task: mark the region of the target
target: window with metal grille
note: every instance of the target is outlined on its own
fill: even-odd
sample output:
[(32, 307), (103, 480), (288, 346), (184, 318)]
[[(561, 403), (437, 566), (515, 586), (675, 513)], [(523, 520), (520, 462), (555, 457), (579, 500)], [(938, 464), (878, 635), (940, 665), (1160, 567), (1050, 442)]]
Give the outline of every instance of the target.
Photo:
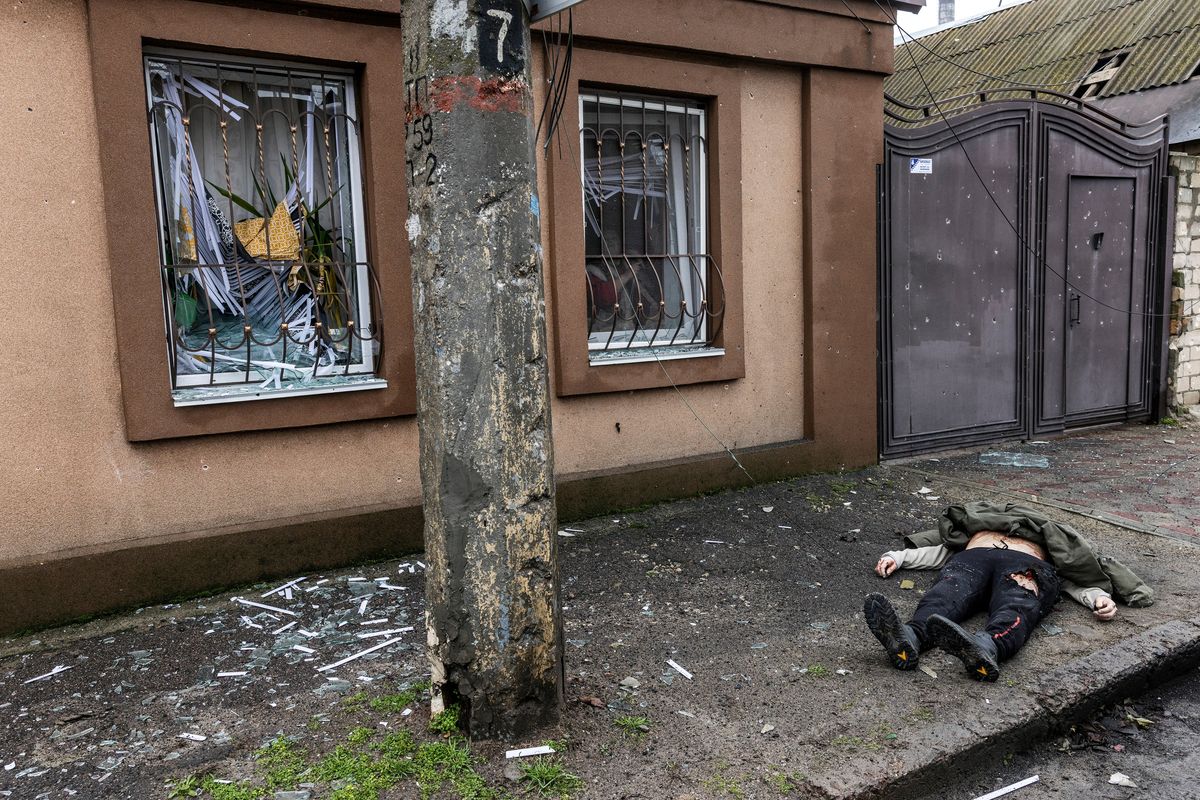
[(655, 348), (654, 356), (687, 357), (712, 346), (718, 333), (725, 308), (719, 267), (708, 252), (706, 106), (691, 100), (583, 89), (580, 95), (580, 108), (589, 356), (594, 363), (647, 355), (645, 348)]
[(373, 376), (380, 342), (377, 299), (367, 255), (354, 75), (347, 71), (259, 60), (219, 60), (194, 54), (147, 50), (144, 59), (159, 219), (161, 267), (172, 384), (176, 405), (345, 389), (373, 388), (386, 384)]

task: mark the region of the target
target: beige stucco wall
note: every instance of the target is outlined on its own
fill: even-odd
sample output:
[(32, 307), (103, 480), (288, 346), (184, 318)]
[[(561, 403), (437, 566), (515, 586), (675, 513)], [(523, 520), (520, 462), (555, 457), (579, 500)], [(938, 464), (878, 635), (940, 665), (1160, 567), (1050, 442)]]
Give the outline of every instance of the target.
[(104, 215), (122, 211), (102, 208), (85, 5), (79, 0), (40, 0), (0, 10), (0, 161), (7, 179), (0, 200), (0, 229), (19, 235), (21, 245), (0, 248), (0, 270), (10, 278), (0, 297), (0, 350), (6, 367), (0, 406), (0, 483), (11, 502), (0, 526), (0, 560), (160, 536), (382, 504), (409, 505), (418, 498), (416, 424), (409, 420), (240, 435), (227, 435), (132, 445), (124, 437), (109, 269), (154, 269), (154, 264), (109, 264)]
[[(801, 77), (797, 70), (746, 67), (743, 79), (742, 114), (742, 224), (746, 378), (736, 381), (680, 387), (690, 405), (712, 432), (731, 448), (794, 440), (804, 436), (802, 281), (803, 277), (801, 181)], [(553, 411), (556, 466), (561, 475), (716, 452), (721, 449), (672, 388), (559, 399)]]
[[(25, 562), (68, 551), (104, 549), (173, 536), (188, 536), (231, 526), (265, 526), (298, 518), (418, 504), (417, 433), (414, 418), (130, 445), (124, 437), (109, 269), (154, 269), (154, 264), (109, 264), (105, 215), (122, 212), (102, 205), (84, 0), (40, 0), (6, 5), (0, 10), (0, 161), (6, 180), (0, 198), (0, 226), (7, 242), (0, 250), (0, 356), (5, 370), (0, 390), (0, 480), (7, 512), (0, 521), (0, 564)], [(707, 425), (730, 446), (742, 447), (798, 439), (804, 433), (802, 351), (801, 82), (796, 71), (756, 68), (745, 71), (742, 131), (746, 379), (682, 390)], [(553, 414), (559, 474), (612, 469), (720, 449), (670, 389), (556, 400)]]

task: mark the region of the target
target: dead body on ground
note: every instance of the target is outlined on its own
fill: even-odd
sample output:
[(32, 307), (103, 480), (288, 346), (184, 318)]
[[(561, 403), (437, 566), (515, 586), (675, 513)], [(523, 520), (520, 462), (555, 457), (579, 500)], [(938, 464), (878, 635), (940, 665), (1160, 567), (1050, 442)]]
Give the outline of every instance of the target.
[[(863, 606), (867, 625), (886, 650), (893, 666), (903, 671), (917, 668), (920, 653), (938, 646), (961, 660), (973, 679), (990, 682), (999, 678), (999, 663), (1017, 654), (1041, 619), (1052, 610), (1062, 591), (1093, 612), (1096, 619), (1108, 622), (1117, 615), (1117, 599), (1135, 608), (1153, 604), (1154, 593), (1138, 576), (1114, 558), (1098, 555), (1091, 543), (1069, 525), (1046, 518), (1033, 509), (1015, 504), (998, 504), (981, 501), (946, 508), (936, 528), (904, 537), (905, 549), (883, 553), (874, 570), (883, 579), (899, 569), (942, 569), (939, 577), (919, 603), (908, 623), (903, 623), (889, 600), (878, 592), (868, 595)], [(981, 610), (988, 615), (984, 630), (972, 633), (960, 625)]]

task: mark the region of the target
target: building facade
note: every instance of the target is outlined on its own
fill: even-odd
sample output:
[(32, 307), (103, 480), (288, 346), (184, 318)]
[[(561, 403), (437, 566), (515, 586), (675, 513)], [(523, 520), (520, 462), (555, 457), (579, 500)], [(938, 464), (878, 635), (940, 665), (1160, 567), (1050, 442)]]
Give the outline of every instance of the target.
[[(333, 0), (233, 5), (192, 0), (48, 0), (7, 6), (0, 14), (0, 154), (9, 174), (0, 220), (11, 239), (1, 258), (11, 281), (0, 297), (1, 340), (8, 367), (0, 424), (8, 454), (0, 471), (10, 511), (0, 523), (0, 628), (44, 624), (276, 575), (420, 549), (421, 525), (405, 185), (436, 170), (435, 158), (406, 157), (405, 140), (425, 135), (404, 113), (408, 76), (400, 29), (400, 0)], [(891, 24), (873, 3), (856, 0), (606, 0), (576, 7), (570, 81), (549, 85), (567, 49), (553, 21), (534, 31), (535, 93), (562, 118), (538, 164), (560, 515), (566, 519), (747, 481), (723, 449), (732, 448), (755, 480), (875, 462), (875, 164), (880, 160), (883, 77), (892, 69)], [(445, 0), (445, 25), (461, 24), (466, 0)]]

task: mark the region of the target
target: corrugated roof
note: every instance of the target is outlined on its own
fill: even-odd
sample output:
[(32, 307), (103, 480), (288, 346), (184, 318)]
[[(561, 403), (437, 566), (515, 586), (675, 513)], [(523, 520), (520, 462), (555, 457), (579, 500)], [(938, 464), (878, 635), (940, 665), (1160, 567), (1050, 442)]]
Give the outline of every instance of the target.
[[(896, 47), (896, 72), (885, 82), (885, 90), (892, 96), (910, 103), (928, 103), (932, 97), (942, 98), (999, 87), (1013, 81), (1071, 93), (1103, 55), (1124, 49), (1130, 52), (1116, 74), (1096, 95), (1097, 99), (1186, 81), (1195, 73), (1200, 60), (1200, 0), (1034, 0), (920, 36), (917, 42), (906, 41)], [(921, 72), (912, 65), (915, 58)]]

